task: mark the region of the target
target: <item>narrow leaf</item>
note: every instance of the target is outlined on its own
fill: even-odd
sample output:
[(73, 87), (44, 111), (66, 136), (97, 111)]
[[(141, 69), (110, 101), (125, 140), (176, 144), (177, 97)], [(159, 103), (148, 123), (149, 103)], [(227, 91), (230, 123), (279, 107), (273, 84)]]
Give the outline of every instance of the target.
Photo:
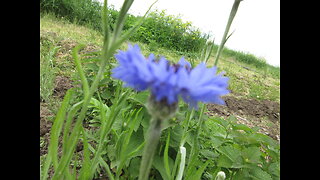
[(169, 178), (170, 180), (171, 178), (171, 173), (169, 163), (169, 158), (168, 153), (170, 138), (170, 131), (168, 132), (168, 136), (167, 138), (165, 147), (164, 152), (164, 156), (163, 161), (164, 159), (164, 164), (167, 175)]

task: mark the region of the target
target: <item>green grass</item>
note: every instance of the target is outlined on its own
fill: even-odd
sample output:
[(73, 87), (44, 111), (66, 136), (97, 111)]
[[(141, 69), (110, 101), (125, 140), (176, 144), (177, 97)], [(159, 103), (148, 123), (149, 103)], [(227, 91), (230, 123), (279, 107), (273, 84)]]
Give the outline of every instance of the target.
[[(233, 56), (225, 52), (225, 49), (222, 53), (221, 59), (218, 65), (220, 71), (225, 71), (230, 80), (229, 87), (233, 94), (239, 96), (246, 98), (251, 98), (263, 100), (264, 99), (280, 102), (280, 77), (276, 74), (279, 74), (280, 68), (267, 65), (263, 67), (258, 67), (253, 63), (244, 62), (238, 59), (238, 56)], [(55, 57), (56, 67), (59, 69), (58, 73), (71, 77), (75, 74), (74, 65), (71, 55), (71, 50), (68, 51), (70, 44), (75, 45), (80, 43), (89, 46), (93, 46), (100, 50), (102, 43), (102, 37), (101, 33), (88, 27), (74, 24), (64, 19), (58, 18), (51, 14), (42, 14), (40, 20), (40, 29), (45, 39), (49, 39), (52, 44), (60, 48)], [(186, 55), (181, 52), (164, 48), (158, 47), (157, 44), (149, 45), (139, 42), (126, 42), (121, 47), (122, 51), (127, 48), (127, 43), (135, 44), (135, 43), (139, 45), (144, 55), (147, 56), (151, 53), (161, 56), (165, 56), (169, 61), (177, 62), (183, 56), (185, 56), (187, 60), (191, 60), (191, 56), (197, 63), (199, 61), (194, 54), (190, 56)], [(212, 54), (207, 65), (212, 66), (214, 62), (214, 49)], [(43, 46), (47, 45), (39, 44)], [(234, 53), (239, 54), (240, 52)], [(228, 52), (232, 50), (227, 50)]]
[(40, 96), (41, 100), (45, 102), (49, 102), (51, 101), (51, 97), (53, 93), (54, 87), (55, 73), (54, 62), (54, 58), (56, 53), (58, 49), (58, 47), (52, 45), (50, 41), (43, 40), (41, 45), (40, 46)]

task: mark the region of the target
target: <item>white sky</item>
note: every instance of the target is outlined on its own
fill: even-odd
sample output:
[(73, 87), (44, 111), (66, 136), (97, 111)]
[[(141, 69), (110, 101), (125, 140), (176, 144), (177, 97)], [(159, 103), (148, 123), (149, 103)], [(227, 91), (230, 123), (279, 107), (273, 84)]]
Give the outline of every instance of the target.
[[(280, 0), (243, 0), (240, 5), (229, 32), (230, 34), (234, 29), (235, 31), (231, 37), (230, 37), (225, 46), (231, 49), (251, 53), (258, 57), (263, 57), (270, 65), (280, 66)], [(193, 25), (199, 28), (202, 32), (211, 33), (215, 39), (215, 44), (220, 44), (230, 12), (234, 0), (159, 0), (151, 9), (166, 10), (168, 15), (178, 15), (180, 14), (183, 21), (191, 21)], [(136, 15), (143, 15), (154, 1), (155, 0), (135, 0), (129, 11), (129, 13)], [(124, 0), (108, 0), (108, 5), (113, 4), (118, 11)]]

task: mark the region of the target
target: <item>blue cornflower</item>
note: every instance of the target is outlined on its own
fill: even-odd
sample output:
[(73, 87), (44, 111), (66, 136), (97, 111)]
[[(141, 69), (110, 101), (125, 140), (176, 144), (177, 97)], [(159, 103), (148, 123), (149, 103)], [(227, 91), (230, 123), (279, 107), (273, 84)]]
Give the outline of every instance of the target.
[(217, 75), (216, 74), (217, 67), (207, 68), (204, 62), (200, 64), (189, 72), (187, 68), (179, 68), (177, 74), (178, 78), (177, 82), (177, 86), (180, 91), (180, 94), (184, 101), (192, 107), (198, 108), (197, 107), (198, 100), (205, 103), (211, 103), (224, 105), (225, 103), (220, 97), (220, 96), (228, 94), (230, 90), (227, 90), (229, 77), (224, 77), (222, 73)]
[(162, 57), (157, 61), (152, 53), (147, 59), (142, 55), (138, 46), (137, 45), (133, 46), (129, 45), (128, 51), (121, 51), (117, 54), (115, 56), (119, 63), (119, 66), (113, 69), (112, 72), (113, 72), (112, 77), (119, 79), (125, 82), (125, 86), (130, 87), (138, 91), (142, 91), (150, 88), (153, 95), (157, 101), (164, 99), (166, 99), (168, 104), (171, 104), (178, 101), (178, 92), (175, 88), (176, 81), (176, 77), (174, 69), (164, 57)]
[(184, 101), (192, 107), (196, 108), (199, 101), (206, 103), (224, 104), (224, 101), (219, 97), (230, 93), (227, 89), (228, 83), (227, 84), (229, 78), (225, 77), (221, 74), (216, 75), (217, 67), (209, 68), (206, 67), (205, 63), (201, 63), (192, 70), (191, 64), (183, 58), (176, 64), (171, 65), (163, 56), (157, 61), (152, 53), (147, 59), (142, 55), (138, 46), (137, 45), (133, 46), (129, 45), (128, 51), (121, 51), (117, 54), (115, 56), (119, 63), (118, 67), (114, 68), (112, 76), (125, 82), (125, 86), (133, 88), (139, 91), (150, 89), (153, 96), (157, 102), (165, 100), (167, 104), (171, 105), (172, 104), (178, 102), (178, 97), (181, 96)]
[(133, 88), (139, 91), (142, 91), (147, 89), (152, 81), (153, 81), (153, 73), (152, 66), (150, 60), (146, 60), (146, 58), (141, 54), (140, 49), (137, 45), (133, 46), (129, 45), (129, 47), (127, 51), (119, 51), (119, 53), (115, 55), (115, 56), (119, 63), (119, 66), (113, 69), (112, 72), (113, 72), (112, 76), (125, 82), (125, 86)]

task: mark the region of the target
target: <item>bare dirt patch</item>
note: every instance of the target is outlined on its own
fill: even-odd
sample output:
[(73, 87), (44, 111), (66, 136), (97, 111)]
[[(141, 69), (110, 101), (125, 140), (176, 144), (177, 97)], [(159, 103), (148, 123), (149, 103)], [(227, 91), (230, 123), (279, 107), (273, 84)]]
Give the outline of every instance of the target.
[(264, 134), (268, 135), (274, 139), (280, 141), (280, 104), (276, 102), (267, 100), (260, 100), (243, 98), (239, 98), (232, 96), (226, 96), (222, 98), (226, 101), (226, 106), (211, 104), (208, 105), (208, 113), (206, 114), (212, 115), (216, 115), (224, 117), (228, 117), (231, 115), (235, 116), (238, 120), (238, 123), (244, 124), (252, 128), (256, 126), (260, 128), (259, 131)]
[(49, 132), (50, 128), (51, 128), (52, 124), (48, 119), (48, 117), (53, 115), (51, 111), (48, 109), (46, 104), (41, 102), (40, 103), (40, 136), (42, 136)]
[(50, 130), (52, 126), (52, 122), (50, 121), (49, 121), (48, 117), (52, 116), (53, 114), (48, 108), (46, 103), (44, 103), (40, 102), (40, 156), (46, 154), (47, 154), (48, 139), (50, 132)]
[(53, 95), (56, 97), (60, 98), (61, 100), (65, 95), (67, 90), (73, 87), (74, 87), (72, 83), (72, 80), (69, 78), (65, 76), (57, 76), (55, 80), (55, 86)]

